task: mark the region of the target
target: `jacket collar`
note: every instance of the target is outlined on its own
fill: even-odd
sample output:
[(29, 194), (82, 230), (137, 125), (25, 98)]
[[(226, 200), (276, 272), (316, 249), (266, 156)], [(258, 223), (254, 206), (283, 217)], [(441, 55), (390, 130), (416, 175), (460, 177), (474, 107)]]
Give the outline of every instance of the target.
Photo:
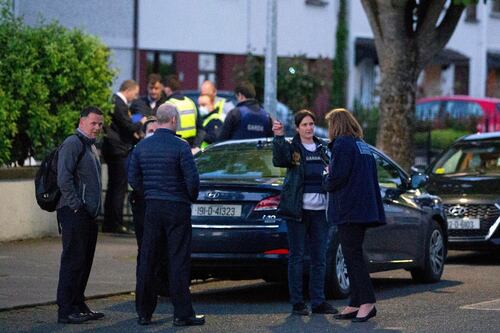
[[(295, 134), (292, 140), (292, 143), (297, 145), (301, 145), (301, 142), (299, 134)], [(317, 146), (321, 145), (325, 145), (326, 143), (321, 139), (315, 136), (313, 136), (313, 138), (314, 144), (315, 142)]]
[(82, 139), (83, 139), (84, 142), (90, 145), (95, 144), (96, 140), (97, 139), (92, 139), (87, 136), (78, 128), (77, 129), (75, 133), (75, 134)]
[(176, 136), (180, 136), (176, 134), (176, 132), (166, 128), (159, 128), (155, 131), (155, 135), (156, 133), (163, 134), (170, 134)]
[(176, 91), (171, 94), (173, 95), (168, 96), (166, 99), (166, 100), (173, 99), (183, 100), (185, 97), (181, 92), (177, 91)]

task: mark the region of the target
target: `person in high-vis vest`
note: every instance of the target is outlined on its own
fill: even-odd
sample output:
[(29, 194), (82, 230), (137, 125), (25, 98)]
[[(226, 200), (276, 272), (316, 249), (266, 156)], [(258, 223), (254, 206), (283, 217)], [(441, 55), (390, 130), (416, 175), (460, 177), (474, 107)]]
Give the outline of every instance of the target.
[(223, 123), (223, 118), (222, 113), (219, 107), (214, 106), (214, 101), (211, 96), (207, 95), (200, 95), (198, 99), (199, 111), (200, 116), (202, 120), (202, 124), (204, 132), (203, 141), (200, 148), (204, 149), (210, 144), (215, 143), (222, 127)]
[(179, 114), (178, 128), (176, 134), (187, 141), (191, 147), (199, 147), (201, 143), (201, 135), (200, 131), (202, 128), (201, 120), (195, 103), (189, 98), (185, 96), (180, 92), (181, 86), (180, 82), (176, 75), (168, 75), (163, 83), (163, 90), (166, 96), (166, 101), (164, 102), (175, 106)]
[(225, 119), (218, 141), (246, 139), (268, 137), (273, 137), (272, 124), (272, 117), (263, 109), (255, 98), (256, 95), (254, 85), (247, 81), (245, 81), (238, 84), (235, 89), (235, 93), (238, 103), (236, 107), (228, 113)]
[(235, 106), (232, 101), (226, 99), (221, 97), (217, 96), (217, 89), (214, 83), (209, 80), (205, 80), (202, 84), (200, 90), (200, 95), (207, 95), (211, 97), (214, 101), (214, 107), (221, 113), (223, 121), (226, 116)]

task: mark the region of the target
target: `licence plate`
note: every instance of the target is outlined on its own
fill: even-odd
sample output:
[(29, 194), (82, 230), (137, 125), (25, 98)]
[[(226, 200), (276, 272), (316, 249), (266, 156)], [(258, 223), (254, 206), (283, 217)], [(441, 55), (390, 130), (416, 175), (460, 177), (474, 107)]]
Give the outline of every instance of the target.
[(201, 204), (192, 204), (192, 216), (209, 216), (232, 217), (241, 217), (241, 205), (223, 205)]
[(452, 218), (447, 220), (448, 222), (448, 229), (480, 229), (480, 221), (479, 219), (459, 218)]

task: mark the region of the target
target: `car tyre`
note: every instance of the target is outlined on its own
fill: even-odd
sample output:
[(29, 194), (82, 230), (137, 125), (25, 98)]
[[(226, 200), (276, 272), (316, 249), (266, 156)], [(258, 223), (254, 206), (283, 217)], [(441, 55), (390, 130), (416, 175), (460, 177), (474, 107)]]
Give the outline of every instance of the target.
[(437, 222), (433, 220), (432, 225), (425, 241), (425, 253), (424, 266), (422, 267), (411, 269), (410, 272), (413, 280), (419, 283), (432, 283), (440, 281), (444, 268), (447, 252), (445, 238), (442, 229)]
[(350, 288), (349, 279), (341, 245), (337, 237), (333, 237), (332, 240), (331, 245), (327, 254), (327, 266), (325, 284), (325, 295), (327, 298), (344, 299), (348, 297), (350, 292)]

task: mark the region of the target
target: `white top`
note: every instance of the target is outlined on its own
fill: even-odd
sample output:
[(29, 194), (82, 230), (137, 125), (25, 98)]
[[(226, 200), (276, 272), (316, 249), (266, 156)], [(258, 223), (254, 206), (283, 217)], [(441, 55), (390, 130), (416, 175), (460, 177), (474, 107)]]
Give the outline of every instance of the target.
[(128, 105), (128, 101), (126, 97), (120, 92), (117, 92), (116, 95), (120, 97), (123, 101), (124, 103)]

